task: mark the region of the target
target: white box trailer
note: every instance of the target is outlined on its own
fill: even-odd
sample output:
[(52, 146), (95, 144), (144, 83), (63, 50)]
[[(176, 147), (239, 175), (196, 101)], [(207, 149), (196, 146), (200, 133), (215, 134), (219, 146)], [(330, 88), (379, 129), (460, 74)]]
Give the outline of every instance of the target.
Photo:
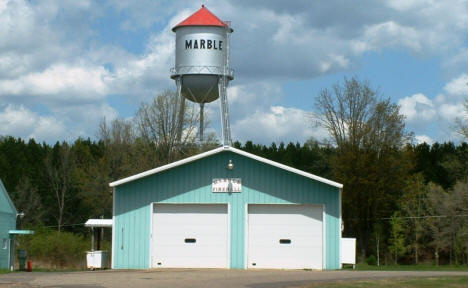
[(92, 270), (97, 269), (102, 269), (107, 268), (108, 251), (97, 250), (95, 251), (91, 251), (87, 252), (87, 268)]
[(90, 219), (85, 223), (85, 227), (90, 227), (92, 231), (91, 250), (87, 252), (86, 258), (87, 262), (87, 268), (92, 270), (97, 269), (104, 269), (108, 267), (107, 262), (108, 264), (108, 251), (98, 250), (94, 250), (94, 228), (113, 228), (113, 219)]

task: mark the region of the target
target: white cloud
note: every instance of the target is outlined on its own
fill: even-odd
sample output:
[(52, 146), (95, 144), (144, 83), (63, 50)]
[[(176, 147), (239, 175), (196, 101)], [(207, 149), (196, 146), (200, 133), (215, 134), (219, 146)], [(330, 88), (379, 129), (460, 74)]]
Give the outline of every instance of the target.
[(444, 90), (448, 93), (452, 95), (457, 96), (468, 97), (468, 74), (463, 73), (458, 77), (452, 80), (448, 83), (445, 85)]
[[(91, 123), (102, 116), (116, 117), (119, 113), (108, 104), (108, 95), (119, 95), (137, 103), (150, 98), (165, 88), (176, 88), (169, 76), (169, 70), (174, 64), (174, 34), (170, 29), (177, 23), (198, 9), (200, 4), (188, 1), (165, 3), (144, 0), (138, 3), (116, 2), (105, 3), (90, 1), (53, 1), (41, 2), (0, 0), (0, 104), (9, 105), (22, 116), (20, 107), (37, 118), (37, 125), (56, 119), (75, 134), (92, 136), (98, 123)], [(357, 9), (354, 3), (291, 2), (286, 5), (281, 1), (231, 1), (223, 2), (207, 0), (207, 6), (223, 19), (232, 20), (235, 31), (232, 36), (232, 68), (236, 69), (236, 78), (229, 90), (232, 123), (256, 122), (267, 128), (261, 117), (265, 117), (277, 126), (278, 135), (294, 135), (278, 127), (288, 119), (294, 119), (288, 112), (271, 109), (282, 104), (285, 94), (282, 88), (285, 79), (309, 79), (336, 72), (348, 71), (357, 66), (364, 52), (394, 48), (401, 48), (426, 56), (439, 56), (445, 67), (457, 75), (466, 70), (466, 32), (468, 28), (468, 8), (465, 2), (424, 1), (392, 1), (384, 4), (372, 1), (366, 4), (366, 9)], [(464, 74), (447, 84), (443, 95), (431, 102), (425, 95), (419, 94), (401, 99), (402, 111), (412, 123), (428, 122), (437, 118), (445, 119), (454, 113), (463, 116), (462, 111), (455, 109), (466, 92), (461, 84), (468, 76)], [(219, 124), (219, 102), (206, 106), (214, 126)], [(116, 30), (101, 29), (100, 23), (119, 14)], [(35, 107), (39, 103), (53, 115), (42, 116)], [(143, 48), (134, 49), (132, 41)], [(62, 137), (71, 137), (69, 131)]]
[(367, 50), (375, 50), (394, 46), (398, 47), (401, 46), (409, 48), (414, 51), (421, 52), (423, 45), (421, 39), (425, 35), (413, 27), (404, 26), (394, 21), (387, 21), (387, 22), (376, 24), (366, 28), (362, 38), (359, 42), (361, 51), (356, 52), (364, 52)]
[[(170, 68), (174, 67), (175, 63), (175, 33), (170, 29), (194, 12), (184, 9), (169, 19), (165, 26), (158, 32), (150, 35), (144, 52), (140, 55), (126, 55), (120, 51), (114, 51), (123, 57), (125, 61), (121, 59), (117, 62), (113, 59), (109, 59), (115, 66), (115, 79), (113, 89), (116, 93), (125, 94), (140, 101), (147, 100), (163, 90), (169, 88), (175, 89), (175, 82), (170, 77)], [(101, 56), (107, 57), (102, 54), (106, 51), (102, 51)]]
[(462, 103), (456, 104), (447, 103), (445, 104), (440, 105), (439, 110), (439, 114), (444, 120), (449, 121), (453, 126), (455, 119), (459, 118), (460, 119), (468, 119), (468, 114), (464, 107)]
[[(0, 80), (0, 95), (27, 95), (34, 96), (39, 95), (59, 101), (67, 100), (73, 102), (81, 100), (99, 100), (106, 96), (109, 91), (108, 84), (112, 79), (107, 71), (102, 67), (71, 67), (64, 65), (54, 65), (41, 72), (28, 74), (12, 80)], [(78, 95), (79, 99), (75, 99)]]
[(70, 140), (74, 140), (79, 137), (94, 137), (97, 131), (98, 125), (103, 118), (110, 121), (118, 117), (118, 112), (106, 103), (97, 104), (93, 103), (91, 104), (86, 104), (74, 106), (60, 107), (54, 108), (52, 111), (57, 118), (64, 119), (68, 129), (67, 133), (65, 135), (65, 139)]
[(0, 135), (14, 135), (25, 139), (34, 138), (39, 141), (49, 141), (53, 142), (60, 138), (66, 131), (65, 123), (62, 121), (52, 116), (42, 116), (34, 112), (27, 109), (23, 106), (6, 105), (0, 112)]
[(12, 105), (10, 104), (0, 108), (0, 135), (11, 135), (26, 139), (33, 138), (38, 141), (44, 141), (51, 143), (62, 140), (73, 141), (80, 137), (93, 137), (97, 131), (97, 125), (104, 117), (109, 121), (115, 119), (118, 115), (117, 111), (106, 104), (96, 105), (93, 104), (81, 105), (73, 107), (61, 107), (51, 111), (50, 115), (42, 115), (27, 108), (23, 105)]
[(437, 112), (434, 106), (432, 101), (423, 94), (419, 93), (411, 96), (400, 99), (397, 103), (401, 106), (400, 111), (404, 116), (405, 114), (407, 122), (418, 123), (426, 123), (434, 120), (437, 116)]
[(468, 47), (462, 47), (452, 53), (451, 53), (450, 57), (447, 58), (442, 61), (442, 66), (443, 70), (447, 71), (446, 73), (451, 76), (457, 75), (460, 71), (465, 72), (466, 72), (466, 67), (468, 67)]
[(251, 140), (257, 143), (269, 144), (273, 142), (304, 142), (313, 137), (318, 140), (322, 140), (328, 137), (327, 133), (323, 128), (317, 127), (313, 127), (309, 116), (309, 112), (299, 109), (280, 106), (273, 106), (267, 111), (257, 111), (245, 118), (237, 121), (231, 124), (233, 139), (243, 141)]
[(236, 107), (242, 107), (235, 110), (240, 110), (245, 109), (250, 106), (252, 111), (252, 107), (256, 107), (258, 109), (259, 105), (264, 107), (270, 105), (275, 102), (279, 101), (284, 94), (280, 85), (277, 83), (265, 81), (258, 81), (254, 83), (242, 84), (238, 84), (234, 81), (233, 85), (228, 87), (228, 91), (229, 103)]
[(464, 73), (448, 82), (444, 87), (445, 94), (441, 94), (437, 96), (436, 100), (438, 108), (438, 112), (441, 118), (450, 123), (453, 127), (455, 119), (468, 120), (468, 112), (463, 105), (465, 100), (468, 96), (468, 75)]
[(46, 70), (49, 66), (58, 63), (72, 61), (86, 53), (84, 41), (93, 34), (88, 25), (93, 16), (99, 9), (91, 5), (89, 1), (53, 1), (35, 2), (19, 0), (15, 1), (1, 0), (0, 11), (0, 78), (13, 79), (24, 75)]
[[(437, 141), (441, 142), (448, 141), (459, 141), (463, 139), (456, 132), (456, 118), (464, 121), (468, 121), (468, 113), (463, 104), (465, 99), (465, 95), (468, 95), (468, 90), (465, 86), (468, 81), (468, 75), (461, 74), (448, 82), (443, 88), (444, 94), (439, 94), (432, 100), (420, 93), (399, 100), (398, 104), (401, 106), (400, 112), (406, 116), (406, 122), (410, 128), (417, 130), (416, 140), (420, 143), (428, 139), (424, 137), (432, 137), (431, 141)], [(427, 136), (429, 134), (432, 136)]]
[(229, 15), (234, 26), (232, 46), (233, 62), (242, 73), (252, 79), (277, 77), (296, 78), (311, 78), (338, 71), (346, 71), (358, 65), (361, 57), (367, 51), (381, 51), (385, 49), (401, 48), (426, 56), (440, 56), (443, 60), (451, 58), (464, 44), (468, 23), (468, 5), (462, 1), (451, 2), (437, 1), (390, 1), (386, 3), (371, 1), (365, 3), (366, 9), (357, 9), (356, 5), (341, 2), (315, 3), (298, 2), (286, 5), (279, 1), (258, 1), (254, 4), (250, 1), (232, 1), (228, 4), (212, 2), (210, 7), (220, 15)]
[(415, 137), (417, 144), (428, 143), (426, 144), (432, 145), (434, 142), (432, 138), (426, 135), (416, 135)]

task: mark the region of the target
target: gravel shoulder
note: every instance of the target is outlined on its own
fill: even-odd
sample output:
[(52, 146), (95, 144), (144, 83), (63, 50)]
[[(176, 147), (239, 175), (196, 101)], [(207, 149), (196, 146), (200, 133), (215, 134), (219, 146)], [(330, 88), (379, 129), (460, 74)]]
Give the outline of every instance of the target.
[(290, 270), (235, 270), (213, 269), (159, 269), (155, 270), (117, 270), (73, 272), (34, 272), (30, 273), (24, 272), (5, 274), (0, 275), (0, 288), (7, 287), (54, 287), (75, 288), (98, 287), (150, 287), (154, 288), (163, 287), (183, 288), (188, 287), (221, 287), (226, 288), (235, 287), (268, 288), (302, 286), (310, 283), (325, 282), (399, 278), (428, 277), (468, 276), (468, 272), (428, 271), (316, 271)]

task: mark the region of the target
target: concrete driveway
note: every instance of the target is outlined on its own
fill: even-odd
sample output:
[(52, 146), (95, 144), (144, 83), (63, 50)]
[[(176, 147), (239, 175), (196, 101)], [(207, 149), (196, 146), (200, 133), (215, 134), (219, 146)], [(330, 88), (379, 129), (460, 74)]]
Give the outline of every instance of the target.
[(468, 272), (450, 272), (406, 271), (402, 272), (394, 271), (341, 271), (261, 270), (256, 271), (248, 270), (195, 269), (160, 269), (156, 270), (130, 270), (124, 271), (120, 270), (77, 272), (35, 272), (29, 273), (25, 272), (0, 275), (0, 287), (53, 287), (76, 288), (103, 287), (130, 288), (145, 287), (170, 287), (174, 288), (191, 287), (219, 287), (223, 288), (238, 287), (261, 288), (292, 287), (314, 282), (327, 282), (343, 280), (357, 280), (372, 279), (439, 276), (468, 276)]

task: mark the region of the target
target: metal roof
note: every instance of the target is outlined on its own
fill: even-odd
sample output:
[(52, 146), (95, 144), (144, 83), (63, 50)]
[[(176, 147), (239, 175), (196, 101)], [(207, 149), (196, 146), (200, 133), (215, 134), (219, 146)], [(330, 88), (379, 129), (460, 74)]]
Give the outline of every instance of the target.
[(209, 26), (228, 27), (228, 24), (221, 20), (210, 11), (203, 5), (202, 4), (202, 8), (197, 11), (187, 18), (172, 28), (172, 31), (174, 31), (178, 28), (184, 26)]
[(88, 219), (86, 223), (85, 222), (85, 227), (112, 227), (113, 225), (113, 220), (111, 219)]
[(114, 187), (139, 179), (188, 163), (225, 151), (229, 151), (264, 163), (268, 164), (293, 173), (327, 184), (338, 188), (342, 188), (344, 186), (342, 184), (320, 177), (315, 175), (292, 167), (273, 161), (267, 159), (229, 146), (221, 146), (221, 147), (199, 154), (150, 170), (125, 178), (112, 182), (109, 185), (110, 187)]

